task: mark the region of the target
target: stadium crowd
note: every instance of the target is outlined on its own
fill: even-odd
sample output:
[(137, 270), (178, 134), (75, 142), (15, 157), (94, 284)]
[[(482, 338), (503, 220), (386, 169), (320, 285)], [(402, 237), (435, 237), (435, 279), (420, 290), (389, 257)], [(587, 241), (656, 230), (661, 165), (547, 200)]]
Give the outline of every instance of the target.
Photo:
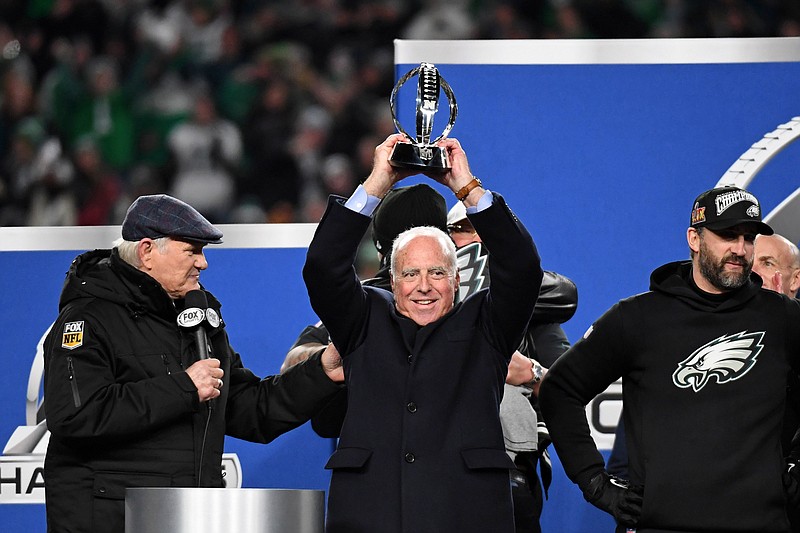
[(0, 226), (33, 226), (121, 224), (126, 207), (139, 195), (166, 192), (187, 201), (214, 223), (259, 222), (317, 222), (330, 192), (349, 195), (371, 167), (374, 148), (394, 129), (388, 103), (393, 84), (393, 39), (487, 39), (763, 37), (800, 35), (800, 4), (792, 0), (184, 0), (0, 0)]

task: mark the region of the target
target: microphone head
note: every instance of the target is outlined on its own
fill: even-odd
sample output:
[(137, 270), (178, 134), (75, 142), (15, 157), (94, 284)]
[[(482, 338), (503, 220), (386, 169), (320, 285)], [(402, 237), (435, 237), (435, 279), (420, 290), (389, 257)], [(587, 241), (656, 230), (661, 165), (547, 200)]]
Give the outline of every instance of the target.
[(205, 292), (201, 290), (193, 290), (188, 292), (185, 298), (185, 309), (177, 316), (177, 322), (180, 327), (188, 328), (192, 328), (202, 323), (206, 317), (206, 308), (208, 307), (207, 298)]
[(188, 291), (185, 297), (185, 308), (195, 308), (206, 309), (208, 305), (207, 297), (205, 291), (198, 289)]

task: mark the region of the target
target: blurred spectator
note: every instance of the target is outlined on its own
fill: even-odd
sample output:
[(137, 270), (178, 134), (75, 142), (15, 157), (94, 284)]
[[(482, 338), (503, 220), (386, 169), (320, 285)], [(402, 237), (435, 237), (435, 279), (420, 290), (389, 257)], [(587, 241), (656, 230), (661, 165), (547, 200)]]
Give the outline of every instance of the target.
[(75, 224), (76, 219), (76, 209), (74, 193), (71, 188), (74, 175), (71, 163), (63, 155), (61, 144), (57, 138), (48, 136), (40, 121), (34, 118), (26, 118), (16, 127), (11, 143), (11, 149), (3, 160), (1, 172), (4, 192), (0, 220), (4, 225), (58, 226)]
[(220, 57), (203, 67), (203, 77), (207, 80), (219, 106), (220, 114), (240, 124), (247, 120), (247, 115), (257, 94), (257, 88), (250, 82), (254, 79), (250, 74), (250, 65), (245, 61), (241, 47), (241, 39), (238, 27), (234, 25), (228, 25), (223, 33), (222, 37)]
[(52, 57), (54, 61), (53, 67), (46, 72), (39, 93), (40, 109), (43, 120), (64, 136), (68, 135), (72, 126), (73, 112), (79, 99), (84, 97), (86, 89), (83, 78), (85, 70), (93, 55), (90, 42), (82, 37), (74, 40), (61, 39), (52, 44)]
[(296, 119), (295, 132), (291, 142), (290, 149), (299, 167), (302, 180), (301, 209), (305, 220), (312, 220), (315, 215), (321, 215), (324, 210), (326, 202), (326, 197), (321, 185), (319, 174), (325, 154), (325, 150), (329, 137), (332, 120), (328, 111), (319, 105), (304, 109)]
[(240, 131), (234, 123), (218, 116), (215, 105), (210, 95), (202, 92), (196, 97), (192, 118), (178, 125), (169, 133), (167, 142), (172, 156), (170, 194), (192, 205), (213, 223), (227, 223), (227, 216), (235, 201), (237, 192), (236, 176), (242, 157), (242, 141)]
[(78, 206), (77, 225), (98, 225), (121, 224), (128, 203), (119, 204), (122, 192), (122, 179), (104, 161), (95, 141), (90, 137), (78, 140), (73, 151), (73, 158), (75, 170), (75, 187)]
[(9, 140), (9, 149), (4, 152), (0, 169), (0, 226), (17, 226), (26, 224), (27, 194), (31, 186), (35, 182), (37, 154), (45, 138), (45, 130), (36, 118), (28, 118), (20, 122), (14, 129)]
[(119, 82), (118, 66), (112, 58), (105, 56), (93, 58), (87, 65), (85, 75), (86, 89), (71, 109), (70, 114), (71, 120), (66, 135), (71, 147), (79, 139), (88, 134), (94, 136), (105, 161), (118, 171), (124, 171), (134, 163), (135, 159), (134, 147), (135, 143), (134, 117), (132, 112), (130, 95), (126, 94)]
[(324, 193), (326, 197), (331, 194), (345, 197), (349, 197), (353, 192), (358, 184), (358, 181), (353, 171), (352, 164), (350, 158), (343, 154), (339, 153), (326, 156), (322, 163), (321, 173), (321, 177)]
[(477, 37), (476, 25), (467, 9), (467, 2), (463, 0), (428, 0), (402, 31), (402, 39), (435, 40), (449, 40), (472, 39)]
[(0, 95), (0, 153), (4, 153), (8, 150), (10, 139), (17, 124), (26, 118), (35, 118), (37, 114), (35, 103), (35, 73), (31, 63), (25, 59), (16, 62), (2, 75)]
[(297, 222), (297, 213), (302, 185), (302, 180), (298, 164), (290, 151), (289, 140), (294, 127), (296, 112), (289, 83), (282, 78), (276, 77), (265, 83), (249, 115), (249, 120), (243, 129), (246, 150), (251, 155), (246, 177), (242, 184), (240, 192), (251, 207), (250, 216), (256, 216), (252, 208), (260, 207), (265, 218), (272, 222)]
[(165, 11), (166, 18), (171, 21), (177, 29), (181, 40), (185, 45), (189, 54), (191, 63), (201, 68), (206, 65), (218, 60), (222, 53), (223, 45), (223, 35), (232, 22), (222, 6), (226, 3), (216, 0), (173, 0)]
[(26, 199), (27, 209), (26, 225), (33, 226), (62, 226), (75, 225), (77, 221), (78, 200), (74, 186), (74, 168), (69, 159), (65, 155), (60, 141), (54, 137), (50, 137), (42, 142), (33, 161), (31, 177), (33, 181), (23, 194)]

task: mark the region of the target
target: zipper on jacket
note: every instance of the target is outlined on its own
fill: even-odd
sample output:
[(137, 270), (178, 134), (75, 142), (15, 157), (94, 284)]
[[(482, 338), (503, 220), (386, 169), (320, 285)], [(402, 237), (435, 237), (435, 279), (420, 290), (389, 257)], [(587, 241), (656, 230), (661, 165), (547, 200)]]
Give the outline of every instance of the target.
[(163, 353), (161, 356), (163, 364), (164, 364), (167, 375), (171, 375), (171, 371), (169, 367), (169, 362), (167, 356)]
[(80, 407), (81, 403), (77, 383), (75, 377), (75, 373), (72, 359), (71, 355), (67, 357), (68, 365), (68, 378), (70, 382), (73, 398), (74, 404), (76, 408)]

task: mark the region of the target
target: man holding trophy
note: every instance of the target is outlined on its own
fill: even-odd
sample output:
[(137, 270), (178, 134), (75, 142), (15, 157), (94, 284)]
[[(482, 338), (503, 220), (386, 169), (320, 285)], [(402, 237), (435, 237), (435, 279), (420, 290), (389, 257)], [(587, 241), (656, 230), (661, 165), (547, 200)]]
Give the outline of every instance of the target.
[[(444, 531), (513, 533), (514, 529), (509, 469), (515, 467), (506, 452), (499, 416), (499, 406), (510, 359), (522, 337), (534, 308), (543, 275), (534, 242), (500, 195), (486, 190), (471, 172), (465, 152), (457, 140), (441, 137), (430, 144), (407, 142), (408, 134), (393, 134), (376, 148), (371, 174), (349, 199), (332, 197), (310, 245), (303, 273), (312, 306), (342, 356), (348, 390), (348, 407), (337, 448), (325, 467), (332, 470), (326, 529), (327, 533), (392, 532), (436, 533)], [(391, 291), (361, 285), (353, 266), (359, 243), (380, 200), (398, 182), (420, 172), (449, 188), (466, 207), (469, 218), (491, 253), (491, 286), (454, 305), (459, 280), (454, 244), (447, 234), (437, 228), (415, 227), (400, 234), (392, 245)], [(389, 158), (410, 143), (412, 152), (440, 154), (435, 158)], [(418, 95), (418, 116), (436, 106)]]

